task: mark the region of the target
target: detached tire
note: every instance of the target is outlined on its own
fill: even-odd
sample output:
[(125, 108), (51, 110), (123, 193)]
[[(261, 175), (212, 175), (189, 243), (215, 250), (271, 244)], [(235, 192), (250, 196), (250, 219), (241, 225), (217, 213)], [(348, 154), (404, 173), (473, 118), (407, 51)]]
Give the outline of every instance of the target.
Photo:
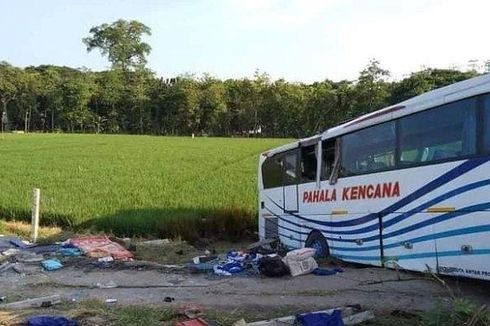
[(318, 231), (312, 231), (307, 238), (305, 243), (305, 247), (313, 248), (316, 249), (315, 258), (325, 258), (329, 256), (330, 254), (328, 243), (322, 233)]

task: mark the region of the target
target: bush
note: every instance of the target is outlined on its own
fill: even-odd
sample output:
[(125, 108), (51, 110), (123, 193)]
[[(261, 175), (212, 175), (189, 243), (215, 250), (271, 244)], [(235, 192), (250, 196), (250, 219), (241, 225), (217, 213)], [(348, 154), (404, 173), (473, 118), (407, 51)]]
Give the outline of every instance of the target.
[(422, 317), (422, 325), (427, 326), (458, 326), (462, 325), (471, 326), (485, 326), (490, 325), (490, 313), (486, 305), (480, 306), (466, 299), (455, 298), (449, 306), (445, 306), (440, 300), (433, 309), (425, 313)]

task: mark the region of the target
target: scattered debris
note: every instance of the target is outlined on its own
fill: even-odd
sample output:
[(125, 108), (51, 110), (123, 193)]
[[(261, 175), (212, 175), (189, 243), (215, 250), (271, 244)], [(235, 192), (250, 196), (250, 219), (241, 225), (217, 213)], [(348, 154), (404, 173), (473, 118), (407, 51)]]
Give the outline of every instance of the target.
[(51, 295), (53, 296), (42, 297), (24, 300), (10, 303), (2, 305), (0, 305), (0, 308), (5, 309), (25, 309), (30, 308), (49, 307), (53, 305), (61, 303), (61, 299), (59, 295)]
[(169, 303), (175, 300), (175, 298), (167, 296), (168, 297), (165, 297), (163, 301)]
[(77, 326), (78, 324), (76, 321), (68, 319), (64, 317), (58, 316), (33, 316), (35, 317), (30, 317), (27, 322), (27, 326)]
[(116, 260), (129, 260), (133, 258), (133, 254), (126, 249), (118, 243), (111, 241), (108, 236), (102, 235), (98, 235), (94, 236), (86, 236), (75, 238), (69, 239), (68, 243), (76, 247), (81, 249), (86, 256), (91, 257), (97, 258), (111, 256)]
[(159, 246), (169, 244), (171, 241), (168, 239), (156, 239), (158, 240), (153, 240), (143, 241), (142, 244), (149, 245), (154, 245)]
[(102, 257), (98, 258), (98, 262), (110, 262), (114, 261), (114, 258), (112, 256), (108, 256), (106, 257)]
[(250, 323), (246, 323), (245, 320), (240, 320), (235, 323), (234, 326), (269, 326), (292, 325), (331, 325), (335, 326), (348, 325), (356, 325), (371, 320), (375, 318), (374, 314), (370, 311), (359, 312), (359, 310), (349, 306), (350, 307), (344, 307), (321, 311), (300, 314), (295, 316), (288, 316), (255, 322)]
[(325, 276), (334, 275), (338, 273), (342, 273), (345, 271), (341, 268), (331, 268), (333, 269), (325, 268), (315, 268), (317, 269), (313, 270), (312, 274), (320, 276)]
[(72, 247), (63, 247), (58, 250), (58, 253), (62, 255), (62, 256), (75, 257), (80, 256), (82, 255), (82, 251), (78, 248)]
[(118, 301), (117, 299), (113, 298), (108, 298), (110, 299), (107, 299), (104, 301), (108, 304), (117, 303)]
[(115, 282), (111, 281), (110, 281), (106, 283), (97, 283), (96, 286), (98, 288), (104, 289), (117, 288), (118, 286)]
[(270, 277), (280, 277), (285, 276), (290, 274), (290, 271), (287, 265), (285, 264), (280, 256), (273, 256), (271, 257), (267, 256), (260, 259), (258, 268), (261, 274)]
[(209, 325), (206, 321), (200, 318), (196, 318), (194, 319), (193, 319), (185, 321), (176, 322), (175, 326), (205, 326)]
[(295, 322), (301, 325), (306, 326), (326, 325), (335, 326), (345, 326), (341, 316), (341, 310), (335, 309), (331, 313), (323, 312), (309, 313), (299, 314), (296, 318)]
[(59, 260), (55, 259), (49, 259), (41, 262), (42, 267), (46, 270), (48, 271), (52, 271), (57, 270), (63, 267), (63, 266)]
[(197, 256), (193, 258), (194, 265), (195, 264), (197, 264), (209, 262), (217, 259), (219, 257), (215, 256), (211, 256), (205, 255), (203, 256)]

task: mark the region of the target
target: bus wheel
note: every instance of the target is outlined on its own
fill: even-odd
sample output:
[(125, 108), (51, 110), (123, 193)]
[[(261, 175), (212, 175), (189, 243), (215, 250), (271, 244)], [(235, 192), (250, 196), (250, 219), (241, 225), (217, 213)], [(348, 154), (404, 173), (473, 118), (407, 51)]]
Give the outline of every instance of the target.
[(317, 231), (312, 231), (307, 238), (305, 243), (305, 247), (308, 247), (316, 249), (315, 258), (325, 258), (329, 256), (329, 249), (328, 244), (325, 238), (321, 232)]

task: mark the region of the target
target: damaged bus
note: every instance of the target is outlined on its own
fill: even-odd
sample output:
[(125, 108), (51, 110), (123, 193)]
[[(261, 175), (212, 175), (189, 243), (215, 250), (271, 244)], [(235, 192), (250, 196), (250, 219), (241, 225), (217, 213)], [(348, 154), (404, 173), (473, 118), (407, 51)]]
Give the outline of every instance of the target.
[(375, 112), (360, 117), (319, 134), (260, 154), (258, 173), (259, 201), (259, 238), (278, 237), (283, 244), (291, 248), (315, 247), (319, 256), (332, 256), (345, 261), (378, 266), (394, 267), (415, 271), (430, 271), (444, 274), (490, 280), (490, 133), (490, 75), (483, 75), (429, 92)]

